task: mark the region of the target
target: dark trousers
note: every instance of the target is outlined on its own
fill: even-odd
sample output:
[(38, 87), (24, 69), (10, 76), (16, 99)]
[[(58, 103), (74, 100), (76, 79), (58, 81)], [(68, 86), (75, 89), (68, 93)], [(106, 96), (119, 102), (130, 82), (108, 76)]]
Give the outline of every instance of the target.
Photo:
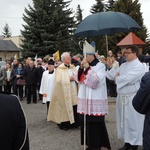
[(2, 90), (2, 86), (0, 86), (0, 93)]
[(7, 81), (6, 85), (4, 85), (4, 91), (7, 92), (11, 93), (11, 87), (10, 82)]
[(116, 85), (114, 81), (110, 80), (108, 82), (109, 96), (114, 97), (118, 96), (117, 95), (116, 89)]
[(17, 94), (22, 100), (23, 96), (23, 85), (17, 85)]
[(40, 82), (39, 85), (37, 87), (38, 92), (39, 100), (42, 100), (43, 99), (43, 95), (39, 93), (40, 88), (41, 84)]
[[(101, 147), (106, 147), (107, 149), (111, 149), (111, 148), (108, 135), (104, 119), (104, 117), (103, 115), (100, 122), (86, 122), (86, 144), (89, 148), (94, 149), (101, 149)], [(84, 123), (83, 116), (82, 114), (81, 123), (81, 145), (85, 144), (84, 143)]]
[(31, 102), (31, 95), (33, 95), (33, 103), (36, 103), (37, 101), (37, 96), (36, 89), (36, 85), (34, 84), (32, 85), (27, 85), (27, 92), (28, 90), (27, 95), (27, 102), (31, 103), (29, 102)]
[(25, 84), (25, 97), (27, 97), (27, 86)]
[(46, 102), (47, 106), (47, 115), (48, 113), (50, 103), (50, 101), (48, 101)]
[(16, 96), (17, 94), (17, 83), (16, 85), (17, 79), (14, 79), (13, 82), (13, 92)]
[(77, 112), (77, 105), (73, 106), (74, 117), (75, 123), (72, 124), (71, 127), (76, 128), (78, 128), (80, 124), (79, 114)]
[(138, 146), (136, 145), (132, 145), (128, 143), (125, 143), (124, 147), (125, 147), (130, 150), (137, 150), (138, 148)]
[(74, 117), (75, 123), (71, 124), (70, 123), (69, 121), (65, 122), (61, 122), (60, 126), (58, 126), (62, 129), (65, 128), (69, 128), (67, 129), (72, 128), (78, 128), (80, 124), (79, 115), (77, 112), (77, 105), (76, 105), (74, 106), (73, 107)]
[[(43, 95), (39, 93), (39, 100), (42, 100), (43, 99)], [(38, 92), (39, 92), (39, 91), (38, 90)]]

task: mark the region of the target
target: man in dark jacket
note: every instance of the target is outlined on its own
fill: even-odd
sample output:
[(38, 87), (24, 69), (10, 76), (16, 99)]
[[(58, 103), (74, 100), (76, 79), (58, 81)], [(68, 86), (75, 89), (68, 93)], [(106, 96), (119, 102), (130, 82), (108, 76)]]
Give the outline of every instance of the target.
[(24, 74), (26, 82), (27, 90), (28, 91), (27, 96), (27, 103), (28, 105), (31, 101), (31, 95), (33, 95), (33, 103), (37, 104), (35, 103), (37, 103), (37, 91), (36, 93), (37, 84), (38, 74), (37, 69), (34, 65), (34, 62), (31, 60), (29, 63), (29, 67), (26, 68), (24, 72)]
[(28, 133), (27, 129), (25, 116), (22, 108), (17, 96), (3, 93), (0, 93), (0, 149), (3, 150), (29, 150), (29, 144)]
[(0, 91), (2, 91), (3, 79), (4, 81), (5, 76), (5, 72), (3, 68), (0, 68)]
[(18, 67), (18, 61), (19, 60), (15, 59), (13, 61), (13, 67), (12, 65), (13, 69), (13, 76), (12, 80), (13, 84), (13, 93), (16, 94), (17, 94), (17, 91), (16, 80), (17, 82), (16, 78), (16, 74)]
[(145, 114), (145, 116), (146, 114), (144, 123), (143, 138), (143, 150), (149, 150), (150, 148), (150, 72), (146, 73), (143, 77), (141, 81), (140, 88), (137, 93), (133, 99), (133, 106), (137, 112), (142, 113), (140, 114)]
[(38, 83), (37, 87), (39, 98), (39, 100), (42, 100), (43, 95), (39, 93), (40, 87), (41, 85), (41, 81), (44, 70), (45, 71), (41, 65), (43, 64), (39, 63), (37, 65), (37, 74), (38, 72), (37, 85)]

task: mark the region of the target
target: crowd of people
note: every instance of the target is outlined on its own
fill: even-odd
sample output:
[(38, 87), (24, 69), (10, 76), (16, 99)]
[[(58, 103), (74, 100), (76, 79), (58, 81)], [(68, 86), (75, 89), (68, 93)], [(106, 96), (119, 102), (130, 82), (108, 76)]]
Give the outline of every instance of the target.
[[(125, 145), (118, 150), (137, 150), (139, 145), (143, 144), (142, 136), (144, 121), (144, 115), (138, 113), (137, 111), (141, 112), (141, 110), (135, 106), (132, 105), (132, 100), (140, 87), (141, 79), (145, 72), (146, 71), (143, 64), (138, 60), (138, 48), (135, 46), (131, 46), (126, 49), (123, 57), (122, 52), (118, 52), (116, 57), (111, 50), (108, 53), (108, 57), (100, 56), (95, 53), (95, 47), (87, 43), (89, 47), (85, 53), (84, 59), (80, 54), (71, 57), (69, 52), (64, 52), (61, 56), (61, 60), (58, 59), (54, 53), (52, 57), (48, 56), (42, 58), (38, 58), (34, 61), (29, 57), (22, 63), (15, 59), (11, 62), (8, 61), (5, 68), (0, 68), (0, 91), (4, 90), (6, 92), (10, 93), (12, 92), (19, 97), (21, 102), (25, 96), (28, 104), (32, 102), (36, 104), (38, 99), (42, 101), (43, 104), (47, 103), (47, 121), (54, 121), (61, 130), (66, 130), (80, 127), (81, 131), (81, 145), (86, 144), (86, 150), (99, 150), (104, 147), (110, 150), (111, 148), (109, 137), (105, 123), (105, 115), (108, 115), (108, 96), (117, 97), (116, 102), (116, 114), (117, 132), (118, 138), (124, 140)], [(17, 83), (19, 79), (25, 80), (25, 85)], [(144, 150), (149, 150), (145, 148)]]
[[(53, 58), (48, 55), (42, 59), (43, 58), (38, 58), (35, 60), (30, 57), (29, 57), (22, 62), (23, 61), (19, 62), (16, 58), (12, 61), (8, 60), (6, 63), (5, 69), (0, 67), (0, 91), (2, 91), (2, 89), (6, 92), (13, 93), (19, 96), (20, 100), (23, 100), (23, 97), (27, 97), (27, 87), (29, 92), (30, 93), (32, 89), (33, 95), (33, 100), (35, 104), (37, 102), (36, 91), (37, 89), (39, 94), (38, 96), (39, 100), (43, 99), (42, 93), (41, 95), (39, 91), (40, 90), (40, 86), (43, 72), (47, 70), (48, 70), (48, 62), (51, 57), (54, 61), (54, 68), (57, 68), (62, 62), (62, 61), (56, 58), (56, 54), (53, 54)], [(106, 71), (108, 67), (108, 65), (109, 61), (113, 62), (113, 66), (117, 69), (125, 60), (121, 53), (123, 52), (118, 52), (118, 56), (117, 59), (110, 49), (108, 53), (108, 57), (107, 58), (102, 55), (101, 56), (96, 53), (95, 54), (95, 55), (98, 60), (106, 65)], [(116, 86), (114, 82), (114, 81), (107, 79), (107, 86), (108, 96), (115, 97), (116, 97)], [(77, 54), (71, 58), (71, 63), (78, 69), (83, 58), (82, 54)], [(24, 79), (26, 80), (26, 84), (31, 86), (19, 85), (18, 85), (16, 81), (20, 79)], [(28, 97), (27, 102), (29, 103), (31, 102), (30, 97)], [(28, 96), (30, 95), (32, 94), (28, 94)]]

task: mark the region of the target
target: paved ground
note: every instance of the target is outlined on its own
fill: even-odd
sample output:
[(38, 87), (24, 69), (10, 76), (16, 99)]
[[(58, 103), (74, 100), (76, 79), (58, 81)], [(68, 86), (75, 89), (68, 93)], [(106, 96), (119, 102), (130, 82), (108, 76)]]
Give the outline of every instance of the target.
[[(55, 123), (46, 121), (46, 106), (45, 104), (41, 104), (41, 100), (36, 104), (30, 103), (32, 104), (26, 104), (26, 100), (23, 100), (22, 103), (24, 110), (26, 114), (29, 133), (30, 143), (30, 149), (33, 150), (83, 150), (83, 146), (80, 145), (80, 129), (71, 129), (67, 131), (60, 130)], [(112, 148), (112, 150), (118, 150), (123, 144), (123, 142), (118, 140), (117, 138), (115, 116), (115, 104), (113, 99), (111, 99), (111, 103), (109, 103), (109, 114), (106, 118), (106, 123)], [(138, 149), (141, 150), (141, 147)]]

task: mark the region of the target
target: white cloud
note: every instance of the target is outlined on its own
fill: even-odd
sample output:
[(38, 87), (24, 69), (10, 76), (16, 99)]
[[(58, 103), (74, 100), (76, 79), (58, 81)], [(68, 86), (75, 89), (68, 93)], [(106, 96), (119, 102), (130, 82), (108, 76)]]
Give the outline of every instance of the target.
[(28, 1), (20, 0), (14, 0), (16, 1), (8, 0), (0, 0), (0, 5), (1, 3), (0, 8), (0, 36), (2, 32), (5, 25), (5, 23), (9, 23), (8, 24), (12, 32), (12, 34), (13, 36), (20, 35), (20, 29), (22, 29), (22, 24), (24, 24), (23, 19), (22, 21), (22, 16), (24, 12), (24, 8), (28, 6), (29, 3), (32, 4), (32, 0), (26, 0)]
[(141, 4), (141, 10), (144, 21), (144, 25), (146, 25), (147, 29), (148, 27), (149, 33), (150, 31), (150, 23), (149, 10), (150, 4), (150, 0), (139, 0), (139, 1)]
[[(20, 35), (20, 29), (23, 29), (22, 24), (25, 24), (25, 22), (23, 22), (22, 18), (23, 12), (24, 14), (24, 9), (25, 7), (28, 8), (28, 4), (32, 5), (32, 0), (13, 0), (15, 1), (9, 0), (0, 0), (0, 36), (2, 32), (6, 22), (7, 22), (12, 31), (12, 34), (13, 36)], [(90, 9), (93, 4), (97, 2), (94, 0), (72, 0), (70, 7), (73, 8), (74, 11), (76, 11), (78, 3), (79, 5), (80, 3), (81, 9), (83, 9), (83, 18), (84, 18), (90, 14)], [(141, 11), (143, 14), (144, 23), (149, 30), (150, 30), (150, 25), (149, 12), (150, 0), (139, 0), (141, 4)]]

